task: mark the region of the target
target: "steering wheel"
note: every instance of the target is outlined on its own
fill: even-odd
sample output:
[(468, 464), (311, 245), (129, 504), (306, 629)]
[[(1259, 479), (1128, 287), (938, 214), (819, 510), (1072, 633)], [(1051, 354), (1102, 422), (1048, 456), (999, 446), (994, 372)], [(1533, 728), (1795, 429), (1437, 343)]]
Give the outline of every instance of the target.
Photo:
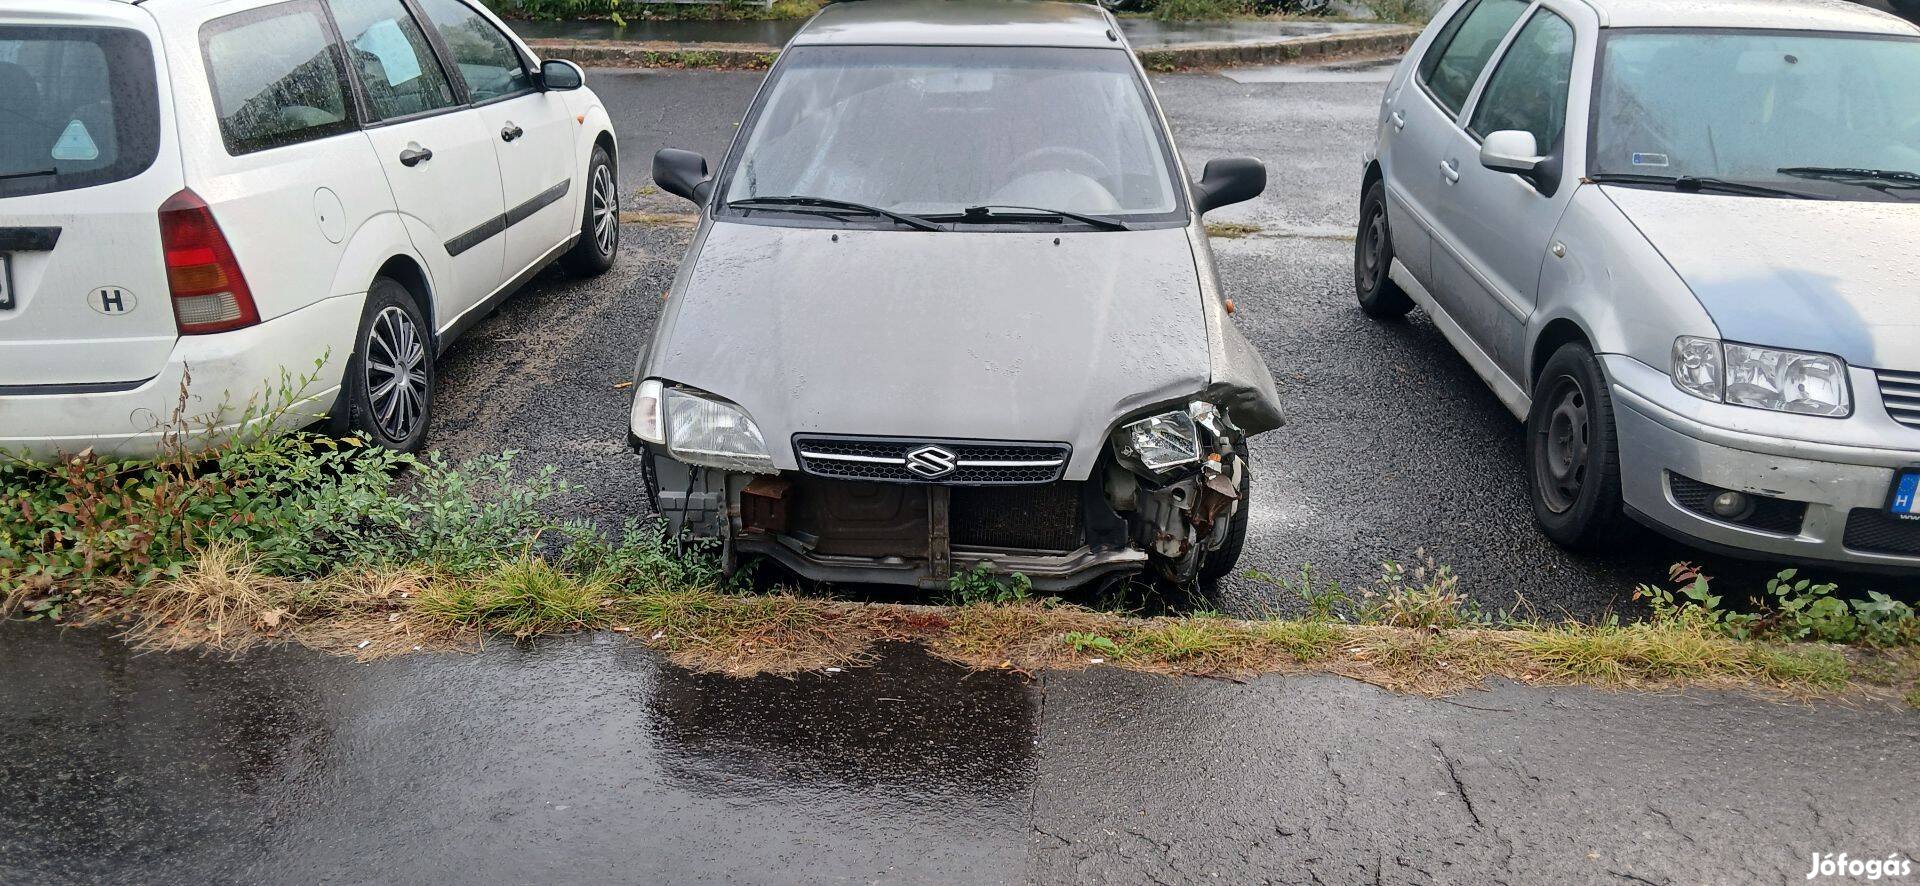
[[(1007, 167), (1017, 175), (1027, 175), (1037, 171), (1050, 171), (1055, 169), (1079, 172), (1097, 181), (1106, 180), (1111, 176), (1111, 169), (1095, 155), (1083, 149), (1057, 145), (1037, 148), (1019, 156)], [(1049, 160), (1055, 161), (1050, 165), (1042, 165)]]

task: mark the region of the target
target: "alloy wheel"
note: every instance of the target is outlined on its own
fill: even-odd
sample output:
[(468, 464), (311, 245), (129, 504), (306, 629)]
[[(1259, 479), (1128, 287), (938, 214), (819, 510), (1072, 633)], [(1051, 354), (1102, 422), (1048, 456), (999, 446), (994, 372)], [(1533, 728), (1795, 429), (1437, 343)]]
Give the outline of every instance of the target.
[(1565, 375), (1556, 381), (1547, 400), (1549, 411), (1534, 448), (1535, 469), (1544, 503), (1555, 513), (1565, 513), (1576, 505), (1586, 478), (1590, 458), (1589, 405), (1586, 393), (1577, 380)]
[(370, 332), (365, 361), (366, 382), (375, 423), (391, 441), (409, 441), (425, 413), (429, 396), (427, 356), (424, 340), (412, 318), (401, 307), (387, 306), (375, 317)]
[(592, 215), (592, 225), (597, 247), (604, 256), (613, 254), (618, 243), (619, 229), (619, 217), (618, 196), (609, 166), (601, 165), (594, 169), (591, 187)]

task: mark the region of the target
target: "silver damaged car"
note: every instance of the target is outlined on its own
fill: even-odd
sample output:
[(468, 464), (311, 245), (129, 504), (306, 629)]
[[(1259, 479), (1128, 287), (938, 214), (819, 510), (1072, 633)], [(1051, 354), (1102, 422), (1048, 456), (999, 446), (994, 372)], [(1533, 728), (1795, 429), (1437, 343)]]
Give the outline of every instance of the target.
[(1366, 163), (1354, 275), (1363, 311), (1387, 319), (1420, 306), (1515, 415), (1525, 421), (1533, 513), (1550, 538), (1580, 548), (1618, 544), (1635, 521), (1700, 546), (1746, 555), (1915, 573), (1920, 564), (1920, 188), (1920, 27), (1862, 6), (1828, 0), (1455, 0), (1446, 6), (1392, 77), (1380, 110), (1376, 152)]
[(813, 579), (944, 588), (954, 573), (984, 564), (1051, 590), (1149, 569), (1182, 583), (1226, 574), (1239, 556), (1248, 518), (1247, 437), (1282, 424), (1272, 374), (1228, 317), (1200, 216), (1211, 208), (1257, 197), (1267, 177), (1257, 160), (1213, 160), (1190, 186), (1146, 78), (1109, 13), (1091, 3), (872, 1), (832, 5), (804, 26), (777, 59), (717, 171), (700, 155), (663, 149), (653, 161), (657, 185), (700, 206), (700, 220), (655, 332), (637, 364), (630, 429), (656, 509), (675, 531), (722, 540), (730, 562), (758, 554)]

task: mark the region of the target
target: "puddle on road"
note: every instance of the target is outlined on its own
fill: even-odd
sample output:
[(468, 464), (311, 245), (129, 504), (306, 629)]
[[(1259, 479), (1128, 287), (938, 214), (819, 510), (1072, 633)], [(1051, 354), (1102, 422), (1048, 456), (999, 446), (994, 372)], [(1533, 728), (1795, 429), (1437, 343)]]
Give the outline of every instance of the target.
[(624, 637), (579, 635), (524, 648), (497, 644), (476, 655), (420, 655), (368, 665), (291, 648), (227, 658), (133, 653), (107, 632), (0, 623), (0, 815), (0, 881), (103, 880), (490, 881), (764, 879), (1015, 880), (1026, 848), (1025, 815), (1035, 768), (1037, 691), (1015, 676), (968, 672), (907, 648), (889, 649), (887, 669), (747, 680), (693, 674), (665, 664)]

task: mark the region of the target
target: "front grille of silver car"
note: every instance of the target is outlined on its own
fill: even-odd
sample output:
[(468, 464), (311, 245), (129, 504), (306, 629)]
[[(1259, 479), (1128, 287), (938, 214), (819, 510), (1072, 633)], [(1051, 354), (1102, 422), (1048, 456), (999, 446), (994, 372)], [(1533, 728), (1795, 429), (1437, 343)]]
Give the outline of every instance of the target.
[(1892, 418), (1909, 427), (1920, 428), (1920, 373), (1881, 371), (1877, 371), (1883, 401)]
[[(859, 437), (796, 435), (794, 441), (800, 467), (809, 474), (833, 479), (974, 486), (1040, 484), (1055, 482), (1062, 476), (1072, 448), (1066, 444), (943, 440), (916, 438)], [(937, 476), (926, 476), (911, 469), (911, 457), (929, 448), (936, 448), (952, 455), (952, 472)]]

